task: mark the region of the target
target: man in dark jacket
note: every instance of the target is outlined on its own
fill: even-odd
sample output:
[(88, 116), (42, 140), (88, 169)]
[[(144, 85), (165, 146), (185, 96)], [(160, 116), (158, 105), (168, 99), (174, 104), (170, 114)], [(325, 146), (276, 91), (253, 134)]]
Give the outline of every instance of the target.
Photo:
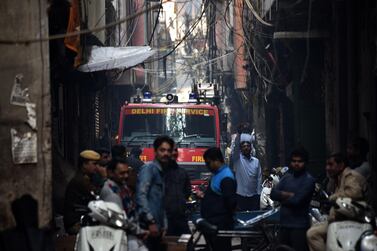
[(271, 199), (281, 202), (280, 217), (280, 223), (281, 227), (280, 232), (280, 242), (298, 251), (307, 251), (308, 249), (306, 238), (306, 232), (310, 226), (309, 211), (310, 204), (315, 186), (315, 179), (307, 172), (306, 167), (309, 158), (306, 149), (300, 148), (293, 151), (290, 158), (290, 169), (282, 178), (276, 187), (271, 190)]
[(160, 136), (154, 141), (155, 159), (154, 161), (146, 164), (142, 167), (137, 178), (136, 195), (136, 200), (137, 214), (138, 212), (140, 222), (144, 224), (149, 231), (149, 236), (145, 243), (150, 251), (159, 251), (164, 250), (162, 243), (162, 239), (167, 227), (167, 222), (164, 201), (165, 182), (163, 177), (165, 172), (168, 167), (174, 145), (174, 141), (168, 136)]
[(369, 150), (369, 145), (368, 141), (364, 138), (356, 138), (351, 141), (347, 147), (347, 156), (349, 163), (349, 167), (362, 175), (368, 180), (370, 179), (371, 175), (371, 168), (369, 163), (367, 159), (367, 157)]
[(79, 169), (75, 176), (69, 183), (67, 187), (65, 195), (64, 214), (64, 222), (65, 228), (67, 233), (72, 234), (77, 234), (79, 230), (80, 226), (80, 221), (81, 213), (77, 212), (78, 207), (86, 207), (90, 200), (94, 199), (92, 195), (91, 196), (91, 191), (96, 192), (96, 187), (93, 181), (93, 177), (97, 170), (97, 163), (100, 159), (100, 155), (96, 152), (91, 150), (86, 150), (80, 153), (79, 164)]
[(144, 164), (144, 163), (140, 158), (141, 152), (142, 154), (142, 149), (139, 148), (141, 147), (133, 147), (130, 152), (130, 154), (128, 158), (127, 157), (127, 161), (132, 169), (138, 174), (140, 169)]
[(133, 147), (131, 150), (129, 157), (128, 156), (127, 161), (130, 167), (130, 172), (128, 181), (128, 185), (132, 191), (135, 191), (136, 189), (137, 177), (140, 170), (144, 163), (140, 158), (142, 151), (140, 148), (141, 147)]
[[(215, 147), (207, 150), (204, 154), (204, 158), (207, 168), (211, 171), (213, 175), (210, 181), (210, 183), (205, 193), (201, 203), (201, 216), (210, 223), (216, 225), (220, 229), (232, 229), (234, 225), (234, 214), (236, 207), (236, 182), (233, 174), (229, 167), (224, 164), (224, 159), (220, 149)], [(231, 251), (231, 239), (225, 238), (218, 238), (215, 236), (207, 236), (206, 239), (211, 242), (211, 243), (215, 251)]]
[(191, 193), (191, 186), (189, 178), (187, 172), (182, 168), (180, 168), (176, 160), (178, 156), (178, 150), (176, 146), (175, 146), (172, 153), (172, 159), (164, 176), (165, 184), (165, 203), (166, 211), (168, 222), (168, 226), (167, 235), (180, 236), (181, 234), (190, 233), (188, 225), (188, 220), (185, 212), (186, 210), (186, 203)]
[(95, 149), (96, 152), (100, 154), (101, 161), (108, 162), (111, 160), (111, 155), (109, 150), (105, 148), (99, 148)]
[(125, 146), (124, 146), (120, 144), (116, 144), (118, 145), (113, 145), (111, 149), (111, 158), (122, 157), (126, 157), (126, 150)]
[(52, 231), (48, 231), (47, 229), (38, 229), (38, 203), (30, 194), (26, 194), (21, 197), (13, 201), (11, 205), (11, 209), (16, 223), (16, 227), (0, 232), (0, 250), (5, 251), (31, 251), (29, 250), (48, 251), (55, 250), (54, 245)]

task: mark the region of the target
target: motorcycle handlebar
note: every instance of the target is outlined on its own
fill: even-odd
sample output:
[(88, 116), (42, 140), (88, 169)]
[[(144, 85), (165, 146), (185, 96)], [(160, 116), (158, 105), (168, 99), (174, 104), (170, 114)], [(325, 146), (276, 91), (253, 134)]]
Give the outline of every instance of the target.
[(76, 212), (85, 214), (90, 212), (89, 208), (86, 206), (78, 204), (74, 204), (73, 207), (74, 207), (74, 211)]

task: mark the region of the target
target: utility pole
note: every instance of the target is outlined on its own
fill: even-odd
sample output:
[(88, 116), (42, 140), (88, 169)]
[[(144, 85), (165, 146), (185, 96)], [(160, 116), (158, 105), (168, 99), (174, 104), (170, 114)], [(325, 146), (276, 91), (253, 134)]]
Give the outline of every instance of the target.
[[(51, 219), (51, 196), (52, 192), (51, 185), (52, 181), (51, 174), (50, 97), (48, 42), (38, 42), (26, 44), (0, 44), (0, 71), (1, 81), (0, 104), (0, 158), (1, 162), (0, 169), (0, 229), (13, 226), (14, 222), (11, 212), (11, 202), (25, 194), (30, 194), (38, 201), (40, 226), (46, 226)], [(0, 6), (2, 13), (0, 17), (0, 40), (7, 40), (28, 39), (48, 36), (47, 1), (24, 1), (2, 0)]]
[(214, 79), (213, 78), (214, 69), (213, 68), (213, 63), (212, 59), (216, 58), (217, 47), (216, 42), (216, 21), (215, 23), (216, 15), (216, 8), (215, 3), (211, 2), (210, 1), (207, 13), (207, 25), (209, 25), (208, 32), (209, 32), (208, 37), (209, 50), (208, 55), (208, 61), (210, 62), (208, 65), (208, 81), (209, 83), (213, 83)]

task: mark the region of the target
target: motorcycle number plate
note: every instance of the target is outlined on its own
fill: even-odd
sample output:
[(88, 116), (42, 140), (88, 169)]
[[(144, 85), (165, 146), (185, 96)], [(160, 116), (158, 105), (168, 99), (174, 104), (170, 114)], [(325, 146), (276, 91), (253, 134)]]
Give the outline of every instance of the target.
[(91, 239), (95, 240), (96, 239), (101, 239), (114, 240), (114, 237), (113, 232), (109, 231), (105, 229), (97, 229), (91, 232)]

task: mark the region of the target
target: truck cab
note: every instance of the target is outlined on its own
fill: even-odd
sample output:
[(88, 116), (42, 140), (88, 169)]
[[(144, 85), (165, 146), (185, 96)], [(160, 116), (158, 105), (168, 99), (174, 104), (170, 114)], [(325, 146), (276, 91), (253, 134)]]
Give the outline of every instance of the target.
[(182, 103), (160, 103), (144, 102), (140, 101), (133, 103), (126, 103), (121, 107), (118, 136), (118, 143), (123, 144), (128, 150), (136, 146), (142, 148), (141, 160), (145, 162), (153, 161), (154, 156), (153, 142), (158, 135), (167, 135), (174, 139), (178, 148), (178, 164), (187, 171), (194, 186), (200, 184), (209, 174), (204, 162), (203, 155), (206, 150), (211, 147), (220, 147), (220, 126), (219, 111), (217, 106), (210, 104)]

